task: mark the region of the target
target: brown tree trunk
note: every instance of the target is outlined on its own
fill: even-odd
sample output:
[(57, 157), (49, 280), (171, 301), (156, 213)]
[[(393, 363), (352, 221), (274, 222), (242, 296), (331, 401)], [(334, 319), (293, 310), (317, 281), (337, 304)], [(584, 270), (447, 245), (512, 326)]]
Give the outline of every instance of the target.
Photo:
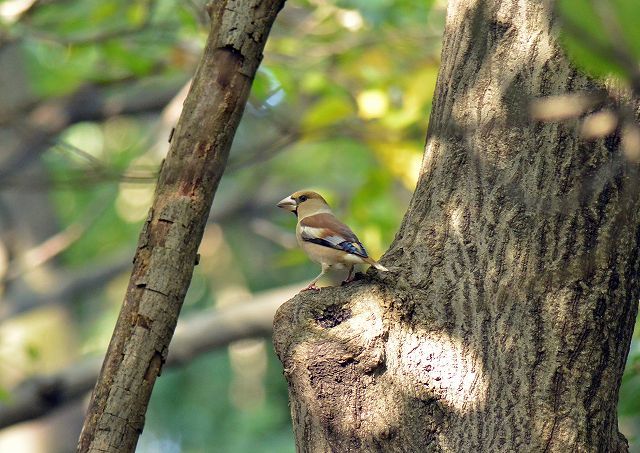
[(638, 167), (621, 156), (619, 132), (591, 143), (580, 139), (578, 118), (555, 124), (535, 122), (528, 115), (528, 100), (543, 96), (601, 89), (572, 68), (559, 48), (548, 3), (531, 0), (450, 1), (439, 74), (420, 180), (396, 239), (382, 261), (392, 272), (374, 273), (361, 282), (340, 288), (323, 289), (319, 294), (303, 293), (282, 306), (276, 315), (274, 341), (288, 381), (297, 449), (301, 452), (454, 452), (495, 451), (626, 452), (626, 439), (618, 433), (616, 410), (618, 391), (634, 325), (639, 294), (638, 275), (640, 236)]
[(145, 413), (154, 383), (167, 357), (167, 351), (197, 258), (196, 252), (203, 234), (213, 197), (225, 167), (231, 143), (248, 97), (252, 81), (261, 59), (268, 33), (285, 0), (221, 0), (210, 2), (211, 30), (203, 56), (195, 75), (158, 182), (153, 204), (139, 240), (127, 293), (90, 404), (78, 445), (78, 452), (133, 452), (143, 428)]

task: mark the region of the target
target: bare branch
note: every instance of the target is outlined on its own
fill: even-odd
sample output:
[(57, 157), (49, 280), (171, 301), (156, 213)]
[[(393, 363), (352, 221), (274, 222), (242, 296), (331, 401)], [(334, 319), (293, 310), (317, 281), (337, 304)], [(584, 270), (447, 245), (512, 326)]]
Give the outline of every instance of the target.
[(15, 145), (3, 150), (3, 158), (0, 158), (0, 180), (5, 188), (9, 181), (19, 182), (17, 177), (30, 167), (30, 163), (49, 147), (56, 144), (55, 139), (61, 132), (72, 124), (82, 121), (95, 121), (121, 114), (134, 114), (160, 110), (172, 99), (184, 82), (184, 80), (166, 82), (167, 80), (144, 83), (118, 83), (119, 89), (117, 94), (113, 89), (116, 85), (99, 86), (95, 85), (87, 85), (68, 96), (36, 104), (23, 120), (17, 121), (12, 119), (13, 112), (8, 112), (0, 119), (0, 123), (16, 135)]
[(85, 212), (83, 216), (63, 230), (34, 247), (28, 250), (21, 256), (17, 257), (9, 263), (9, 267), (4, 280), (12, 280), (19, 277), (25, 273), (47, 262), (67, 249), (74, 243), (81, 238), (88, 228), (96, 222), (106, 209), (109, 206), (105, 197), (101, 197)]
[[(219, 310), (214, 309), (203, 312), (178, 324), (170, 349), (166, 366), (177, 367), (185, 365), (201, 355), (242, 339), (270, 336), (272, 329), (272, 322), (275, 311), (281, 303), (295, 295), (304, 285), (301, 283), (259, 293), (249, 301)], [(0, 428), (2, 428), (46, 415), (57, 408), (81, 398), (90, 390), (98, 375), (102, 357), (91, 357), (53, 374), (31, 377), (14, 389), (8, 402), (0, 404)]]
[(123, 256), (115, 257), (94, 267), (89, 266), (81, 271), (61, 273), (56, 279), (57, 284), (55, 288), (45, 294), (35, 294), (28, 292), (7, 295), (2, 302), (0, 313), (0, 322), (29, 310), (49, 304), (67, 302), (74, 298), (92, 291), (108, 282), (115, 277), (131, 267), (131, 255), (128, 253)]

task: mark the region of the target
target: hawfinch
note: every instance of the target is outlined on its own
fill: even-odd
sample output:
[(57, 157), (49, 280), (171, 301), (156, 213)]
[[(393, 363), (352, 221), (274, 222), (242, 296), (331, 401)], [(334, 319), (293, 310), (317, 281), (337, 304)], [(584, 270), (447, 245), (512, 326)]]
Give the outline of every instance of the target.
[(352, 276), (354, 265), (366, 263), (381, 271), (389, 270), (369, 257), (365, 249), (357, 237), (348, 226), (339, 221), (334, 215), (324, 198), (316, 192), (310, 191), (298, 191), (280, 201), (277, 206), (292, 212), (297, 216), (296, 236), (298, 243), (311, 260), (321, 264), (323, 270), (304, 290), (317, 290), (316, 283), (327, 270), (332, 267), (340, 269), (348, 267), (350, 272), (344, 283), (353, 281)]

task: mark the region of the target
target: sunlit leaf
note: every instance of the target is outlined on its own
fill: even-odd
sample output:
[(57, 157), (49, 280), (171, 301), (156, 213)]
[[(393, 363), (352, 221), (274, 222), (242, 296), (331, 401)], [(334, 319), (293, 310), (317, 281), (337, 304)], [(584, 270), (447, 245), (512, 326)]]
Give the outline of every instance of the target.
[(357, 95), (358, 113), (361, 118), (368, 119), (379, 118), (383, 116), (387, 113), (389, 106), (389, 99), (386, 93), (381, 90), (365, 90)]
[(372, 145), (376, 151), (376, 153), (393, 175), (400, 179), (407, 189), (413, 190), (417, 182), (422, 159), (422, 149), (413, 143), (407, 142), (379, 142)]

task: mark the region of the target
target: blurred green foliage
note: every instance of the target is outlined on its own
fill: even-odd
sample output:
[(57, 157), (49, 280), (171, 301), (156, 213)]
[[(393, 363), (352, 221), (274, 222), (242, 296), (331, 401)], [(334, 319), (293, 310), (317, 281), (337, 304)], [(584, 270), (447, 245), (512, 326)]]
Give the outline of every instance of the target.
[[(311, 188), (321, 191), (377, 258), (391, 242), (408, 203), (417, 178), (439, 58), (445, 4), (428, 1), (352, 0), (346, 1), (304, 0), (288, 2), (273, 30), (213, 208), (211, 224), (203, 240), (201, 265), (197, 267), (182, 316), (196, 316), (204, 308), (247, 300), (249, 293), (311, 279), (319, 270), (292, 244), (294, 217), (274, 207), (278, 200), (298, 189)], [(187, 82), (200, 56), (209, 27), (202, 1), (45, 0), (16, 19), (6, 19), (0, 31), (20, 48), (31, 90), (42, 101), (72, 95), (88, 87), (102, 89), (108, 105), (121, 106), (143, 93), (146, 82), (152, 91), (180, 80)], [(169, 132), (177, 118), (158, 111), (90, 119), (71, 124), (41, 157), (47, 168), (46, 179), (31, 181), (50, 196), (62, 229), (99, 216), (62, 255), (62, 263), (72, 270), (91, 267), (122, 250), (132, 253), (152, 196), (156, 173), (166, 150)], [(285, 452), (294, 450), (285, 382), (269, 341), (237, 345), (207, 355), (178, 370), (166, 370), (156, 384), (138, 450), (148, 452)], [(74, 302), (71, 331), (79, 338), (78, 352), (101, 352), (107, 345), (127, 280), (123, 275), (98, 292)], [(29, 346), (27, 354), (32, 361), (49, 352)]]
[(638, 23), (640, 16), (640, 2), (633, 0), (559, 0), (557, 4), (562, 26), (562, 40), (570, 56), (579, 67), (596, 76), (616, 75), (628, 79), (637, 78), (640, 73), (638, 62), (640, 58), (640, 27)]
[[(440, 44), (446, 4), (429, 0), (289, 0), (274, 28), (214, 206), (202, 253), (183, 311), (185, 316), (196, 315), (205, 307), (228, 304), (229, 293), (247, 294), (314, 277), (318, 270), (297, 248), (290, 248), (295, 219), (273, 206), (280, 198), (303, 187), (320, 190), (376, 258), (390, 245), (416, 183), (439, 62)], [(0, 37), (18, 47), (27, 72), (27, 83), (39, 102), (70, 95), (88, 86), (105, 89), (112, 105), (120, 105), (149, 90), (187, 80), (194, 71), (208, 31), (208, 21), (199, 0), (45, 0), (15, 16), (0, 8)], [(146, 111), (83, 121), (70, 125), (42, 156), (47, 170), (46, 178), (30, 182), (49, 195), (62, 228), (97, 214), (99, 218), (63, 253), (61, 262), (72, 270), (90, 267), (120, 251), (133, 251), (153, 193), (153, 184), (175, 116)], [(269, 341), (246, 344), (211, 353), (178, 370), (165, 371), (156, 384), (139, 450), (145, 452), (293, 452), (285, 382)], [(561, 0), (558, 5), (564, 22), (563, 41), (578, 65), (597, 75), (628, 73), (607, 49), (625, 48), (637, 62), (640, 51), (639, 3), (635, 0), (618, 0), (599, 3), (588, 0)], [(74, 301), (71, 325), (65, 326), (79, 338), (75, 355), (103, 350), (108, 342), (127, 281), (124, 275), (89, 297)], [(640, 353), (636, 334), (621, 392), (621, 426), (633, 442), (639, 427)], [(36, 361), (49, 353), (29, 343), (24, 352), (28, 360)], [(621, 41), (609, 32), (611, 16), (620, 23), (615, 32), (625, 38)], [(0, 399), (8, 398), (0, 388)]]

